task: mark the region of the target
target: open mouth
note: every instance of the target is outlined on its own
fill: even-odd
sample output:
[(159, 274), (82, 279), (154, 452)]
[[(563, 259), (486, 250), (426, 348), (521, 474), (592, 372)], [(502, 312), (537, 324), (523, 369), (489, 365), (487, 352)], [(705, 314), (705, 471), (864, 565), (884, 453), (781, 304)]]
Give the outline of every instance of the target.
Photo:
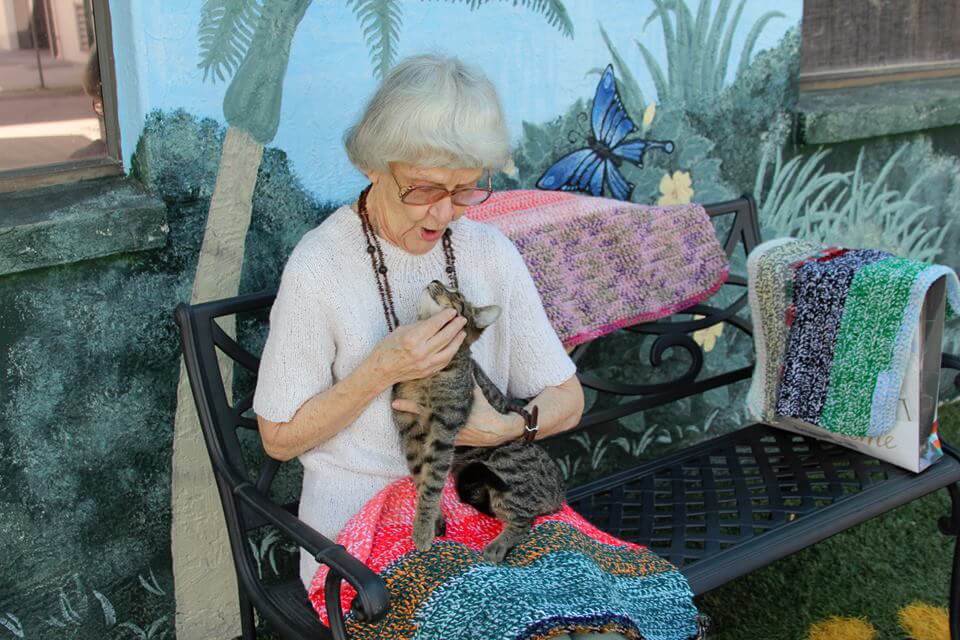
[(420, 235), (423, 240), (431, 241), (437, 239), (441, 235), (441, 231), (439, 229), (433, 230), (425, 228), (420, 228)]

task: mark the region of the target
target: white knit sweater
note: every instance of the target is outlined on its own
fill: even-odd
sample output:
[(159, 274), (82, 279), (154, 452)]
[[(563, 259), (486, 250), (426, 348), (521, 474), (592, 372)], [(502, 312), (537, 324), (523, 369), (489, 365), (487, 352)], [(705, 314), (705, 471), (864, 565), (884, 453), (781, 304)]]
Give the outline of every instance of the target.
[[(291, 420), (301, 405), (353, 371), (388, 331), (359, 215), (346, 204), (301, 238), (284, 267), (276, 300), (270, 312), (270, 329), (262, 355), (253, 403), (255, 413), (277, 423)], [(472, 355), (498, 387), (514, 397), (531, 397), (570, 378), (577, 370), (547, 318), (540, 297), (524, 261), (510, 239), (496, 227), (463, 217), (450, 223), (460, 290), (475, 304), (499, 304), (503, 309), (500, 317), (472, 346)], [(407, 474), (387, 389), (368, 405), (358, 418), (335, 436), (299, 457), (304, 469), (299, 518), (332, 540), (345, 523), (368, 499), (391, 482)], [(380, 238), (396, 312), (401, 325), (415, 321), (417, 301), (424, 286), (434, 278), (448, 284), (441, 241), (424, 255), (413, 255)], [(299, 575), (307, 588), (317, 568), (316, 560), (302, 550)]]

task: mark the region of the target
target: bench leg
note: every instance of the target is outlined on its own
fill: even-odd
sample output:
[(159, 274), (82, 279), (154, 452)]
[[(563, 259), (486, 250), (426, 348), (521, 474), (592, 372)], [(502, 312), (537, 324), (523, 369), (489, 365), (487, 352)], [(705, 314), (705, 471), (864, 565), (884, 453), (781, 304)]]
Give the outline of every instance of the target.
[(242, 640), (256, 640), (256, 634), (254, 610), (252, 604), (244, 591), (241, 589), (239, 594), (240, 614), (241, 622)]
[(955, 545), (951, 577), (949, 601), (949, 627), (951, 640), (960, 640), (960, 489), (957, 484), (947, 486), (951, 501), (951, 514), (940, 518), (939, 527), (942, 534), (955, 537)]

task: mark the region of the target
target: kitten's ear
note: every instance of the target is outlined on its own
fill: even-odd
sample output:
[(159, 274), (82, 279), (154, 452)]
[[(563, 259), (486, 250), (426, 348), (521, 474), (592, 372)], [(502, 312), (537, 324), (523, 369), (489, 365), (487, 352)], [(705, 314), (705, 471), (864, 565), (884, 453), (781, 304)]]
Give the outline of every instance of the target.
[(497, 305), (491, 305), (487, 306), (475, 308), (474, 321), (475, 326), (479, 329), (483, 329), (487, 327), (497, 320), (501, 313), (501, 308)]

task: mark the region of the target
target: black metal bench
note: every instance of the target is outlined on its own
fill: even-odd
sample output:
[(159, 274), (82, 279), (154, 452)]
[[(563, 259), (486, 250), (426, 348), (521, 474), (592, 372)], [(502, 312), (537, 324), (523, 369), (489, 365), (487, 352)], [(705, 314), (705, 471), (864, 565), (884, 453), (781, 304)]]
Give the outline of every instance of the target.
[[(944, 459), (917, 475), (854, 451), (759, 424), (754, 424), (573, 489), (568, 495), (570, 505), (605, 531), (627, 540), (647, 545), (679, 566), (699, 595), (896, 507), (945, 487), (949, 490), (953, 512), (939, 521), (942, 533), (960, 537), (960, 453), (946, 445)], [(251, 410), (252, 392), (230, 405), (217, 359), (217, 348), (254, 377), (260, 361), (224, 332), (215, 319), (270, 309), (275, 293), (260, 293), (195, 305), (178, 304), (175, 315), (181, 332), (183, 354), (224, 509), (239, 586), (243, 639), (255, 639), (253, 607), (285, 638), (346, 638), (338, 605), (341, 580), (348, 580), (359, 592), (351, 608), (364, 619), (377, 619), (390, 606), (383, 581), (355, 558), (296, 518), (298, 503), (278, 504), (267, 496), (281, 462), (267, 458), (255, 476), (248, 473), (241, 454), (236, 428), (257, 429)], [(604, 425), (634, 413), (749, 378), (753, 366), (702, 377), (704, 354), (690, 334), (723, 321), (748, 335), (752, 329), (741, 313), (747, 303), (745, 275), (731, 275), (727, 284), (743, 291), (725, 308), (702, 303), (678, 314), (692, 319), (653, 322), (626, 328), (631, 332), (657, 336), (651, 345), (650, 364), (658, 368), (667, 349), (678, 348), (688, 353), (690, 364), (678, 378), (651, 385), (603, 379), (586, 371), (577, 372), (584, 387), (620, 400), (584, 414), (577, 430)], [(325, 587), (331, 628), (320, 624), (297, 577), (273, 585), (260, 578), (246, 538), (249, 532), (270, 523), (331, 568)], [(725, 246), (728, 256), (741, 248), (745, 254), (760, 242), (756, 209), (750, 197), (706, 207), (720, 226), (727, 228)], [(960, 640), (960, 546), (955, 547), (950, 594), (950, 638)], [(960, 370), (960, 358), (943, 355), (943, 367)], [(586, 343), (571, 352), (577, 362), (594, 343)]]

